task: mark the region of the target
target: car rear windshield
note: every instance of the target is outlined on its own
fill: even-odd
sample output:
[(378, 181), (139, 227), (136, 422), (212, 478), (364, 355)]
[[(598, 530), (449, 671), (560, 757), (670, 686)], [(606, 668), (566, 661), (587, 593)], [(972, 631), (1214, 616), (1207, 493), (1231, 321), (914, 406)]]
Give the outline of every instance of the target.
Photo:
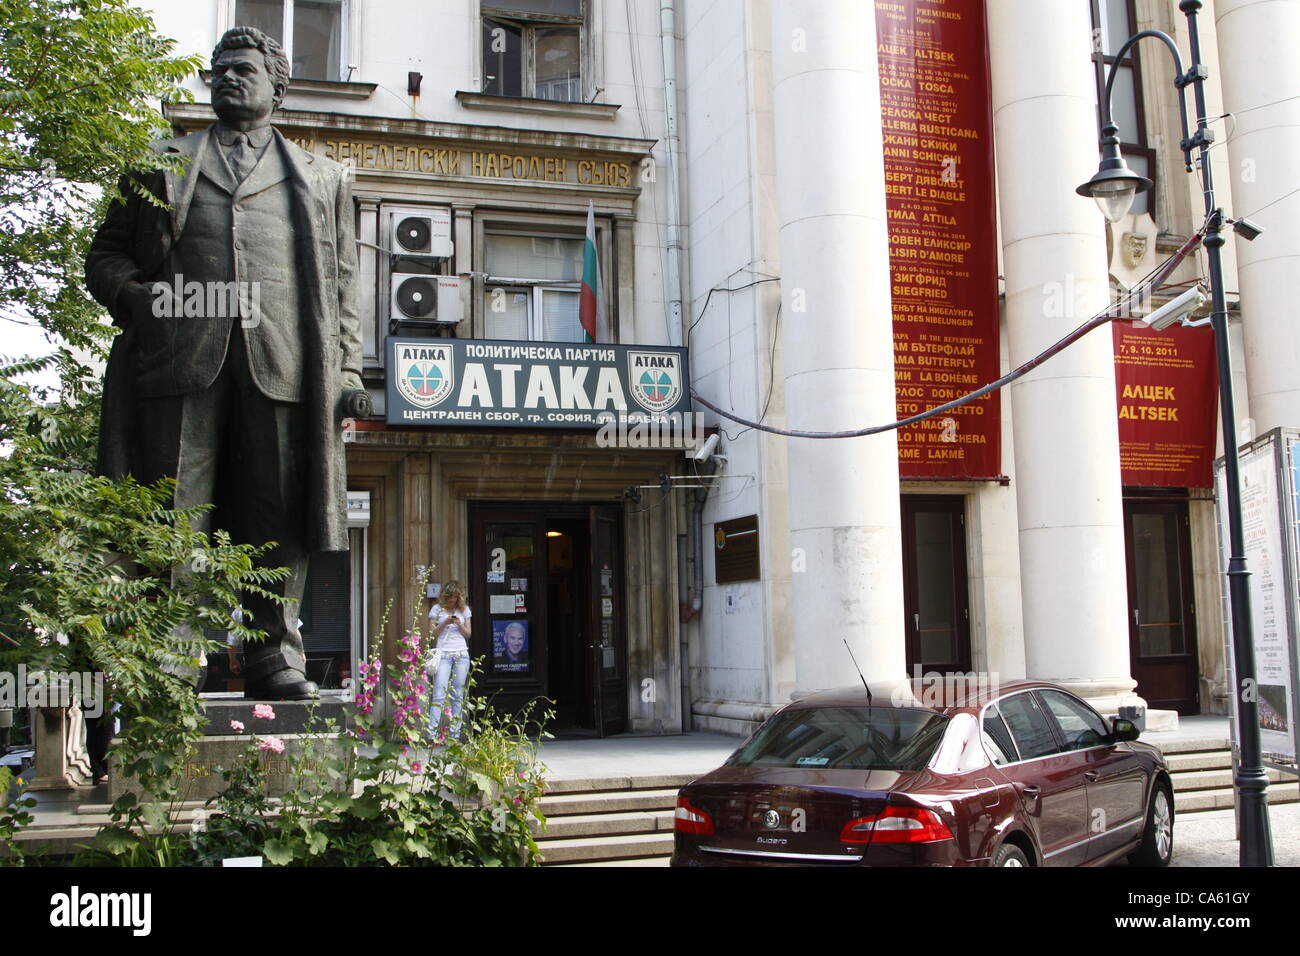
[(915, 771), (926, 767), (942, 737), (948, 718), (931, 712), (888, 707), (826, 707), (789, 710), (774, 716), (727, 761), (729, 766), (828, 769)]

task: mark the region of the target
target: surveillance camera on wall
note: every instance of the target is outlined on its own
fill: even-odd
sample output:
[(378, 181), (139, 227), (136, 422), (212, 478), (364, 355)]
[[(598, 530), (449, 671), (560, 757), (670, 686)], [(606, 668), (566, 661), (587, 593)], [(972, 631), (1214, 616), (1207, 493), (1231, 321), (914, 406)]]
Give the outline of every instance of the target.
[(704, 443), (692, 453), (691, 458), (694, 462), (702, 464), (707, 462), (711, 458), (719, 443), (719, 435), (716, 433), (709, 436)]
[(1181, 321), (1202, 306), (1208, 300), (1201, 286), (1198, 284), (1141, 319), (1153, 331), (1161, 331)]

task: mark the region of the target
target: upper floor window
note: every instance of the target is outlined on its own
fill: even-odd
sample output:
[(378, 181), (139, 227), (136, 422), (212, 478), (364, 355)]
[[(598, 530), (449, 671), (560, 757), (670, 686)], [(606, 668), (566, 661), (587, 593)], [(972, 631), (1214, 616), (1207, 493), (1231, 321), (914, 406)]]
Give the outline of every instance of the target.
[(291, 64), (291, 74), (294, 78), (336, 81), (346, 79), (347, 59), (346, 42), (350, 0), (237, 0), (235, 7), (235, 24), (257, 27), (281, 43)]
[[(1136, 32), (1133, 0), (1090, 0), (1094, 30), (1093, 59), (1096, 71), (1098, 103), (1104, 95), (1106, 80), (1112, 65), (1118, 63), (1111, 102), (1112, 118), (1118, 127), (1122, 154), (1131, 169), (1156, 183), (1157, 178), (1156, 153), (1148, 144), (1140, 77), (1140, 65), (1136, 46), (1130, 49), (1121, 61), (1115, 55), (1126, 40)], [(1131, 211), (1136, 215), (1153, 210), (1154, 184), (1152, 189), (1136, 195)]]
[(586, 0), (482, 0), (483, 93), (569, 102), (583, 102), (583, 52), (585, 48)]
[(488, 275), (484, 287), (484, 327), (487, 338), (562, 342), (582, 342), (586, 340), (579, 316), (583, 259), (583, 239), (557, 236), (489, 234), (484, 235), (485, 264)]

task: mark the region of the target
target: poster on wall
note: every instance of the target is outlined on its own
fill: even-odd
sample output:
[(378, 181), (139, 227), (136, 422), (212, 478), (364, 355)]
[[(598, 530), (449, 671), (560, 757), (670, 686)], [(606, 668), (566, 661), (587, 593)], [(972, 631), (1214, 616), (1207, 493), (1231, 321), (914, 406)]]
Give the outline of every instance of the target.
[(1141, 322), (1120, 321), (1112, 323), (1122, 481), (1127, 486), (1187, 488), (1210, 487), (1217, 439), (1218, 375), (1213, 329), (1173, 327), (1157, 333)]
[[(1242, 450), (1239, 459), (1244, 554), (1249, 572), (1250, 614), (1255, 661), (1261, 750), (1266, 764), (1283, 770), (1296, 767), (1297, 742), (1296, 691), (1297, 684), (1296, 601), (1295, 470), (1293, 462), (1282, 463), (1283, 446), (1277, 429)], [(1221, 540), (1226, 541), (1226, 484), (1221, 459), (1216, 466), (1216, 489), (1220, 512)]]
[[(876, 0), (876, 14), (891, 270), (897, 411), (900, 419), (950, 401), (1000, 377), (992, 122), (984, 0)], [(994, 478), (1001, 474), (1000, 396), (995, 392), (943, 415), (898, 431), (901, 478)]]

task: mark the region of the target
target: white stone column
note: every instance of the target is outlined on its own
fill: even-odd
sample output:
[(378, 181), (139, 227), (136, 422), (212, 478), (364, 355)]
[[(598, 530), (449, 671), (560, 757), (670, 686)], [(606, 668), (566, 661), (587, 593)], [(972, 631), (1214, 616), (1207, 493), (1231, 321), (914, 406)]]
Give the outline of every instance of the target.
[[(1029, 677), (1059, 681), (1108, 709), (1131, 691), (1124, 546), (1115, 385), (1111, 333), (1102, 327), (1011, 386), (1026, 666)], [(1109, 300), (1104, 221), (1094, 202), (1073, 192), (1098, 168), (1098, 136), (1091, 49), (1091, 26), (1087, 4), (1033, 0), (996, 0), (987, 7), (1010, 359), (1013, 368), (1035, 355), (1105, 306)]]
[(1267, 230), (1254, 242), (1235, 239), (1250, 407), (1257, 435), (1278, 426), (1300, 426), (1300, 338), (1295, 329), (1296, 276), (1300, 274), (1300, 192), (1274, 203), (1300, 185), (1300, 60), (1295, 49), (1300, 38), (1300, 3), (1275, 0), (1217, 0), (1214, 5), (1224, 110), (1234, 116), (1215, 127), (1221, 138), (1231, 133), (1227, 143), (1232, 173), (1232, 216), (1248, 216)]
[[(850, 429), (895, 419), (891, 300), (874, 5), (856, 0), (784, 0), (771, 6), (777, 201), (779, 206), (785, 408), (789, 427), (823, 431)], [(867, 679), (902, 679), (905, 665), (897, 440), (892, 433), (868, 438), (822, 440), (792, 439), (788, 446), (790, 540), (793, 549), (792, 600), (797, 694), (858, 681), (841, 638), (847, 639)]]

